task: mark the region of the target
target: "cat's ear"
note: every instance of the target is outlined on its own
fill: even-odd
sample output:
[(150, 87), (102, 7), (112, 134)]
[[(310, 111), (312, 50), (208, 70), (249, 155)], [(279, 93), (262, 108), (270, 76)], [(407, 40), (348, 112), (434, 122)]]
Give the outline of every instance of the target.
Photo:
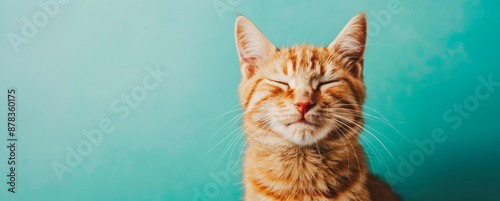
[(241, 15), (237, 17), (235, 25), (235, 31), (236, 45), (239, 56), (240, 62), (241, 70), (243, 77), (247, 79), (251, 77), (255, 73), (256, 67), (256, 63), (260, 60), (264, 59), (269, 56), (273, 54), (277, 49), (260, 31), (250, 20), (245, 17)]
[(367, 26), (365, 12), (359, 14), (352, 18), (342, 30), (337, 37), (327, 48), (330, 52), (339, 58), (347, 68), (351, 71), (354, 76), (358, 77), (362, 77), (363, 67), (363, 57), (366, 43), (367, 31)]

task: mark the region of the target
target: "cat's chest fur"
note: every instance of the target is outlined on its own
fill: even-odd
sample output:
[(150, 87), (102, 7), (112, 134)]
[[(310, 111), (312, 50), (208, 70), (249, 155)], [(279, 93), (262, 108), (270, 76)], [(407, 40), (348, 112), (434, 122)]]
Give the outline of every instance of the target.
[[(298, 200), (302, 201), (331, 200), (357, 200), (359, 201), (370, 200), (368, 191), (365, 184), (367, 171), (364, 162), (364, 158), (361, 153), (357, 153), (357, 159), (353, 151), (347, 158), (347, 150), (343, 149), (327, 150), (322, 150), (318, 147), (267, 148), (259, 146), (249, 146), (246, 153), (245, 160), (246, 160), (244, 174), (247, 192), (244, 200)], [(356, 143), (355, 148), (360, 148)]]

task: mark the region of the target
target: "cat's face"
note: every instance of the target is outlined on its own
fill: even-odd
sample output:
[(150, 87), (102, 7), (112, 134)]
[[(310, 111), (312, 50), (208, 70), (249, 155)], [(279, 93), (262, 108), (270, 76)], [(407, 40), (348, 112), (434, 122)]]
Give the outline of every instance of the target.
[(360, 126), (361, 109), (365, 96), (365, 89), (362, 78), (363, 56), (366, 37), (366, 20), (363, 13), (353, 18), (334, 41), (327, 48), (302, 45), (286, 48), (276, 49), (248, 19), (242, 16), (238, 17), (236, 24), (236, 41), (241, 63), (242, 79), (240, 86), (240, 96), (244, 112), (244, 122), (247, 129), (255, 128), (275, 133), (290, 142), (299, 145), (310, 145), (324, 138), (328, 135), (334, 135), (336, 130)]

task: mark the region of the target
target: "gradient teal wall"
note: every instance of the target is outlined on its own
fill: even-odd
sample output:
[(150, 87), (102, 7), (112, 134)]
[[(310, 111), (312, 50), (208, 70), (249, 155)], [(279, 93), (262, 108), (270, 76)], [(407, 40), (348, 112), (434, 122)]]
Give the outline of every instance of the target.
[[(499, 186), (500, 127), (499, 120), (500, 86), (484, 86), (489, 79), (500, 83), (500, 71), (498, 67), (498, 25), (500, 4), (495, 1), (472, 1), (456, 0), (438, 1), (394, 0), (315, 1), (215, 0), (191, 1), (60, 1), (58, 10), (48, 15), (45, 24), (40, 3), (52, 2), (47, 0), (31, 1), (2, 0), (0, 8), (0, 118), (0, 200), (209, 200), (238, 200), (242, 194), (239, 169), (235, 167), (244, 142), (239, 131), (237, 87), (240, 76), (233, 34), (235, 13), (243, 14), (252, 20), (277, 47), (301, 43), (325, 45), (331, 42), (349, 19), (359, 12), (366, 11), (370, 25), (368, 45), (366, 51), (365, 75), (368, 94), (366, 113), (368, 117), (364, 143), (371, 160), (371, 168), (385, 179), (393, 181), (396, 191), (407, 200), (500, 200)], [(17, 186), (15, 195), (7, 192), (6, 173), (8, 152), (6, 147), (6, 90), (11, 87), (17, 88), (18, 113)], [(84, 133), (100, 127), (101, 121), (111, 121), (112, 127), (92, 149), (59, 178), (52, 167), (58, 163), (67, 165), (68, 148), (73, 150), (89, 142)], [(17, 53), (9, 38), (14, 34), (21, 36), (25, 17), (32, 23), (34, 15), (41, 20), (36, 32), (19, 45)], [(129, 93), (136, 93), (130, 105), (122, 102)], [(169, 76), (151, 77), (157, 67)], [(374, 134), (385, 145), (386, 149), (370, 133)]]

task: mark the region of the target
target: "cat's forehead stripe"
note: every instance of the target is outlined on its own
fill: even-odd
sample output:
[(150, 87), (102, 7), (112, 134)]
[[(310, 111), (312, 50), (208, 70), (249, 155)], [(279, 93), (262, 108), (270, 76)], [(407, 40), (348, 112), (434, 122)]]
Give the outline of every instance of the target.
[(275, 63), (272, 65), (276, 67), (271, 71), (281, 76), (286, 80), (293, 77), (316, 78), (320, 78), (320, 76), (330, 76), (337, 73), (339, 69), (338, 61), (335, 56), (331, 57), (333, 53), (322, 47), (318, 47), (307, 45), (301, 45), (299, 46), (294, 46), (287, 48), (282, 48), (275, 53)]
[(286, 63), (284, 62), (282, 62), (282, 69), (281, 67), (283, 75), (287, 76), (288, 74), (288, 68)]
[(304, 45), (302, 46), (295, 46), (288, 49), (288, 54), (283, 56), (289, 61), (286, 66), (287, 66), (287, 75), (291, 71), (295, 72), (299, 70), (306, 72), (314, 72), (319, 73), (324, 72), (324, 67), (325, 65), (321, 63), (322, 52), (316, 48), (309, 47), (309, 46)]
[(297, 57), (294, 49), (292, 48), (290, 48), (289, 51), (289, 60), (293, 63), (291, 64), (292, 66), (292, 71), (295, 71), (296, 69), (296, 57)]

